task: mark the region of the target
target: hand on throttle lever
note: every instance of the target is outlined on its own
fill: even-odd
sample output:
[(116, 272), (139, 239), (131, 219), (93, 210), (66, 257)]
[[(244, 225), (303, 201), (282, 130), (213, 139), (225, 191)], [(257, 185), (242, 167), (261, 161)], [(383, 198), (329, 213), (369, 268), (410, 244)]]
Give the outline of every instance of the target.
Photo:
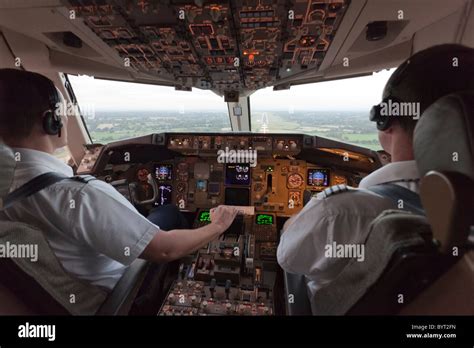
[(235, 218), (238, 212), (238, 210), (232, 207), (221, 205), (217, 207), (210, 210), (210, 214), (211, 224), (215, 225), (218, 229), (221, 234), (228, 229), (231, 225)]

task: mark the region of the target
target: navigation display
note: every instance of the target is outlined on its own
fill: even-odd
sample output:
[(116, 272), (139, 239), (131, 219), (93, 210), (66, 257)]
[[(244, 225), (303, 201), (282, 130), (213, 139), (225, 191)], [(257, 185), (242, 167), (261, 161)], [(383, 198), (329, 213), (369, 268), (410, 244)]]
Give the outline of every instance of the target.
[(308, 186), (321, 187), (328, 187), (329, 185), (329, 170), (327, 169), (308, 169), (307, 184)]
[(165, 165), (156, 165), (155, 168), (155, 176), (158, 181), (163, 181), (172, 180), (172, 177), (173, 167), (170, 163)]
[(226, 170), (225, 185), (250, 185), (250, 164), (226, 164)]

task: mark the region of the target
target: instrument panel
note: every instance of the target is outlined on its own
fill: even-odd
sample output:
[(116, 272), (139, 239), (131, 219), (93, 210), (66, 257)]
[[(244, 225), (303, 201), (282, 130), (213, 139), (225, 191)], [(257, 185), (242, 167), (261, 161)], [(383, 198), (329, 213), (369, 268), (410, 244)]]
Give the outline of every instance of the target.
[(346, 174), (341, 171), (319, 166), (303, 160), (265, 158), (257, 161), (254, 167), (249, 163), (220, 163), (214, 158), (202, 158), (195, 156), (174, 158), (170, 160), (134, 165), (124, 172), (106, 180), (111, 181), (124, 180), (136, 183), (134, 198), (136, 203), (153, 198), (153, 185), (146, 180), (150, 173), (158, 188), (158, 197), (151, 205), (156, 206), (170, 204), (176, 205), (180, 210), (188, 212), (196, 212), (200, 209), (208, 209), (222, 204), (244, 206), (254, 206), (256, 212), (271, 212), (283, 217), (288, 217), (298, 212), (303, 206), (303, 194), (314, 194), (334, 184), (347, 184)]
[(221, 204), (247, 207), (247, 215), (238, 215), (227, 231), (195, 252), (180, 260), (179, 269), (157, 314), (161, 316), (190, 315), (206, 316), (211, 315), (284, 315), (285, 300), (283, 296), (282, 283), (278, 282), (279, 268), (276, 256), (281, 227), (286, 219), (298, 213), (312, 195), (336, 184), (346, 184), (357, 186), (358, 179), (377, 165), (372, 152), (361, 150), (351, 145), (328, 141), (305, 135), (285, 134), (196, 134), (161, 133), (122, 141), (102, 147), (96, 145), (89, 149), (83, 163), (78, 167), (88, 169), (77, 174), (91, 174), (111, 184), (146, 216), (155, 207), (173, 204), (198, 228), (211, 223), (210, 209)]

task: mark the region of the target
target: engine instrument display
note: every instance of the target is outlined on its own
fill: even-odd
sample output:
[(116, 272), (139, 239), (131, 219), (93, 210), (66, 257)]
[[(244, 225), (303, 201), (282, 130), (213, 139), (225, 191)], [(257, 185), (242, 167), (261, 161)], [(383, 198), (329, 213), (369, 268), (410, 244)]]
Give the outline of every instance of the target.
[(250, 185), (250, 164), (226, 164), (226, 172), (225, 185)]
[(307, 180), (307, 184), (308, 186), (317, 187), (328, 187), (329, 185), (329, 170), (327, 169), (309, 169), (308, 172)]

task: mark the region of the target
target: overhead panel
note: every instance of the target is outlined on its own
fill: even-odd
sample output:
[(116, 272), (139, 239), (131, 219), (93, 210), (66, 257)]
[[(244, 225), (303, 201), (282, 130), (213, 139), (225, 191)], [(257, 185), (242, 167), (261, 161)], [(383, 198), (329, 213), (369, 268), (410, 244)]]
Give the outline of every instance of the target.
[(67, 3), (93, 32), (123, 58), (125, 67), (141, 72), (170, 79), (179, 90), (194, 87), (213, 90), (222, 96), (228, 94), (231, 99), (236, 94), (262, 88), (273, 85), (283, 76), (287, 77), (303, 69), (316, 69), (320, 66), (331, 43), (348, 5), (349, 0), (276, 0), (196, 1), (108, 0), (72, 0)]

